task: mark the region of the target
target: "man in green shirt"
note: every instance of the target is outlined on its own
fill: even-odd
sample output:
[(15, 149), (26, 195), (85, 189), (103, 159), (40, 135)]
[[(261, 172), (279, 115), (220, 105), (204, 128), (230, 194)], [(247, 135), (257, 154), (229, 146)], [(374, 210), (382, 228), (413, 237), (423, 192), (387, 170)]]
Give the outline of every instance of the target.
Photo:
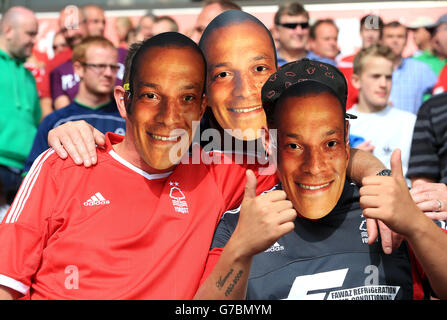
[(21, 172), (31, 147), (41, 116), (41, 111), (34, 77), (23, 65), (26, 59), (31, 55), (38, 29), (38, 22), (33, 12), (26, 8), (17, 6), (11, 8), (4, 13), (0, 26), (0, 83), (0, 179), (2, 180), (7, 197), (7, 201), (11, 202), (21, 182)]
[(433, 38), (433, 36), (430, 31), (425, 27), (434, 23), (430, 18), (424, 17), (418, 17), (413, 24), (408, 27), (412, 32), (414, 41), (418, 48), (418, 50), (414, 53), (413, 58), (417, 60), (421, 61), (429, 65), (432, 70), (439, 76), (440, 73), (447, 61), (446, 57), (442, 55), (436, 47), (436, 43)]

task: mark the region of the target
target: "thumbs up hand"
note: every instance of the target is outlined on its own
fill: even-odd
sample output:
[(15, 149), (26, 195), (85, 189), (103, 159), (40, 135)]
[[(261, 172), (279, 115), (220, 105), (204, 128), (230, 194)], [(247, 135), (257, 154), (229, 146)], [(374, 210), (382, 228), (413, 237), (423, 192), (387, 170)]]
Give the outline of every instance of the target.
[(256, 196), (256, 176), (251, 170), (247, 170), (246, 174), (247, 178), (238, 224), (232, 236), (230, 241), (239, 243), (236, 247), (243, 251), (243, 256), (250, 257), (269, 248), (282, 236), (290, 232), (294, 229), (294, 221), (296, 217), (296, 212), (293, 208), (292, 202), (286, 199), (286, 193), (282, 190), (275, 190), (268, 193)]
[(379, 219), (394, 231), (405, 236), (411, 233), (417, 226), (416, 221), (422, 215), (422, 211), (417, 207), (410, 194), (402, 171), (401, 150), (395, 149), (391, 157), (391, 166), (392, 176), (371, 176), (367, 177), (362, 180), (362, 186), (360, 189), (360, 204), (363, 210), (363, 214), (365, 218)]

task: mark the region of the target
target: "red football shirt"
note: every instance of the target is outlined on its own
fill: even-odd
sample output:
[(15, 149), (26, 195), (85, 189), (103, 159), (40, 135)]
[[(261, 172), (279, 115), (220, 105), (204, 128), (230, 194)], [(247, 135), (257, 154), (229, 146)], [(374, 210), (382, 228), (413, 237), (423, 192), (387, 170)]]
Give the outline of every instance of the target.
[(433, 95), (439, 94), (444, 92), (447, 91), (447, 66), (444, 66), (439, 75), (438, 80), (433, 89)]
[[(106, 150), (98, 151), (98, 164), (89, 168), (75, 165), (71, 160), (61, 160), (51, 148), (43, 153), (34, 163), (23, 183), (11, 207), (0, 226), (0, 284), (10, 287), (34, 299), (191, 299), (198, 288), (214, 232), (222, 213), (237, 206), (242, 199), (245, 183), (245, 171), (249, 166), (256, 171), (256, 166), (229, 164), (222, 153), (213, 155), (223, 164), (180, 164), (171, 172), (160, 174), (149, 174), (135, 167), (113, 151), (112, 145), (121, 141), (123, 137), (108, 133)], [(276, 176), (259, 175), (258, 180), (258, 190), (264, 190), (276, 183)]]

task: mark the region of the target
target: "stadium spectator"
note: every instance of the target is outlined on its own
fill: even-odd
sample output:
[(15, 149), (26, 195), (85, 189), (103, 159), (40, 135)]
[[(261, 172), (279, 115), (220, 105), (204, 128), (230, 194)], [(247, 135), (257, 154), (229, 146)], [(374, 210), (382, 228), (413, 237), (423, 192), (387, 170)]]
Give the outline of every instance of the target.
[(121, 134), (125, 134), (125, 122), (119, 113), (113, 98), (113, 91), (116, 80), (116, 74), (119, 69), (118, 60), (118, 54), (117, 50), (111, 42), (102, 36), (97, 36), (86, 38), (73, 49), (73, 62), (74, 70), (80, 79), (79, 90), (73, 102), (66, 107), (53, 112), (43, 120), (39, 127), (30, 153), (27, 159), (24, 170), (25, 172), (29, 171), (35, 159), (48, 148), (47, 138), (49, 130), (59, 125), (68, 121), (79, 120), (84, 120), (93, 125), (103, 133), (110, 132)]
[[(407, 178), (411, 179), (412, 185), (411, 194), (420, 209), (433, 219), (442, 220), (447, 220), (447, 169), (446, 171), (447, 155), (445, 151), (447, 146), (446, 125), (446, 118), (447, 94), (442, 93), (433, 96), (422, 105), (418, 112), (417, 118), (414, 131)], [(447, 15), (442, 15), (435, 24), (426, 26), (432, 35), (432, 40), (442, 55), (447, 56), (447, 32), (444, 31), (447, 26)], [(443, 70), (447, 70), (445, 66)]]
[(427, 96), (425, 95), (430, 95), (436, 82), (437, 76), (427, 64), (409, 57), (405, 58), (402, 54), (407, 43), (408, 31), (406, 27), (397, 21), (393, 21), (384, 25), (382, 43), (394, 51), (395, 57), (395, 69), (393, 73), (392, 89), (390, 96), (390, 105), (396, 108), (417, 114), (419, 108)]
[(156, 16), (150, 12), (148, 12), (142, 17), (140, 19), (137, 26), (136, 31), (136, 41), (142, 41), (147, 39), (153, 36), (152, 30), (154, 22), (156, 18)]
[(59, 32), (56, 32), (53, 38), (53, 43), (52, 47), (54, 55), (55, 55), (59, 54), (62, 50), (66, 49), (68, 45), (62, 32), (61, 31), (57, 31)]
[(177, 32), (179, 31), (179, 27), (177, 23), (172, 17), (168, 16), (160, 16), (155, 18), (154, 23), (152, 29), (152, 34), (155, 35), (165, 32)]
[[(55, 68), (50, 73), (51, 94), (55, 110), (65, 107), (71, 103), (78, 92), (80, 77), (75, 73), (72, 60), (68, 60)], [(103, 36), (104, 30), (103, 26), (101, 22), (104, 18), (104, 10), (95, 5), (88, 5), (81, 10), (89, 14), (89, 18), (83, 20), (87, 27), (87, 34), (92, 33), (91, 35), (98, 35)], [(122, 48), (118, 48), (118, 62), (119, 68), (116, 79), (116, 85), (121, 85), (124, 69), (124, 63), (127, 52), (127, 50)]]
[(429, 216), (442, 220), (447, 220), (447, 152), (445, 151), (447, 147), (447, 137), (445, 133), (447, 132), (446, 120), (447, 116), (446, 108), (447, 104), (447, 92), (445, 92), (434, 96), (423, 103), (418, 113), (412, 141), (407, 178), (411, 179), (412, 185), (412, 194), (415, 200), (423, 211), (427, 212)]
[(306, 57), (313, 60), (319, 60), (322, 58), (326, 58), (332, 60), (332, 64), (335, 65), (336, 63), (335, 61), (340, 51), (338, 44), (338, 35), (339, 31), (337, 26), (332, 19), (322, 19), (316, 21), (311, 27), (309, 33), (309, 45), (310, 51)]
[(70, 5), (60, 11), (58, 22), (60, 32), (64, 35), (68, 47), (57, 54), (48, 62), (46, 66), (42, 85), (40, 102), (43, 113), (48, 114), (54, 110), (54, 102), (52, 98), (50, 74), (54, 69), (63, 63), (70, 60), (72, 55), (72, 48), (87, 36), (87, 32), (83, 16), (81, 11), (77, 6)]
[(351, 122), (350, 129), (350, 134), (362, 138), (366, 141), (370, 142), (374, 148), (372, 152), (386, 167), (390, 168), (390, 162), (392, 151), (398, 148), (402, 151), (402, 163), (404, 175), (407, 172), (411, 143), (416, 117), (413, 113), (390, 107), (388, 104), (390, 93), (393, 89), (392, 85), (394, 54), (391, 49), (383, 45), (376, 44), (361, 50), (356, 56), (354, 60), (354, 73), (352, 77), (353, 86), (359, 91), (359, 102), (350, 109), (350, 112), (358, 117), (356, 120)]
[(133, 29), (133, 25), (131, 19), (128, 17), (117, 17), (115, 21), (115, 28), (118, 39), (119, 44), (118, 47), (126, 49), (134, 42), (129, 43), (128, 35)]
[(198, 16), (196, 20), (193, 28), (191, 32), (190, 38), (198, 44), (203, 32), (207, 26), (215, 17), (221, 13), (231, 9), (236, 10), (243, 10), (238, 4), (231, 0), (207, 0), (204, 4), (201, 11)]
[(41, 110), (35, 80), (30, 71), (22, 65), (32, 52), (38, 30), (38, 22), (33, 12), (27, 8), (16, 6), (7, 10), (3, 15), (0, 24), (0, 72), (0, 83), (0, 180), (2, 180), (8, 203), (10, 204), (22, 181), (21, 174), (41, 118)]
[[(280, 5), (274, 17), (274, 22), (276, 35), (274, 37), (278, 40), (279, 46), (277, 53), (278, 67), (288, 62), (294, 61), (306, 57), (311, 53), (308, 51), (309, 29), (309, 14), (301, 4), (297, 2), (287, 2)], [(322, 58), (319, 61), (331, 63), (330, 59)]]
[[(422, 258), (427, 267), (428, 277), (437, 293), (445, 299), (446, 293), (447, 273), (441, 268), (447, 259), (446, 251), (435, 241), (441, 239), (443, 244), (447, 244), (447, 236), (417, 209), (408, 192), (398, 161), (393, 161), (393, 177), (367, 177), (368, 187), (362, 187), (363, 193), (345, 177), (349, 155), (348, 131), (350, 115), (345, 110), (347, 87), (343, 74), (330, 65), (308, 60), (303, 60), (286, 64), (267, 81), (262, 91), (263, 105), (271, 110), (268, 114), (269, 123), (278, 130), (278, 174), (281, 184), (257, 197), (256, 180), (252, 174), (247, 174), (246, 189), (240, 211), (225, 214), (216, 230), (202, 285), (195, 297), (199, 299), (352, 299), (424, 299), (432, 293), (425, 283), (426, 277), (414, 263), (415, 259), (406, 242), (392, 255), (385, 255), (378, 242), (369, 247), (364, 240), (362, 208), (373, 216), (386, 218), (388, 223), (409, 237), (410, 243), (416, 245), (416, 255)], [(386, 187), (376, 191), (378, 183), (393, 186), (393, 194)], [(408, 210), (416, 220), (405, 224)], [(435, 245), (438, 256), (425, 252)], [(286, 196), (292, 203), (299, 216), (295, 217)], [(419, 239), (422, 232), (429, 240)], [(401, 224), (394, 222), (397, 215)], [(391, 178), (396, 183), (388, 183)], [(388, 218), (389, 213), (396, 214)]]
[[(445, 14), (440, 17), (435, 24), (425, 27), (430, 30), (433, 39), (434, 45), (438, 51), (441, 56), (447, 57), (447, 14)], [(438, 94), (447, 91), (447, 66), (444, 66), (440, 73), (436, 83), (433, 90), (433, 94)]]
[[(370, 46), (379, 42), (381, 38), (384, 23), (380, 16), (370, 14), (363, 16), (360, 20), (360, 28), (361, 48), (366, 48)], [(358, 49), (354, 54), (343, 57), (339, 62), (337, 66), (342, 72), (345, 76), (348, 82), (348, 90), (347, 109), (349, 109), (358, 102), (358, 92), (356, 88), (352, 85), (353, 63), (355, 56), (358, 52)]]
[(104, 36), (106, 22), (104, 10), (99, 6), (95, 4), (88, 4), (81, 7), (83, 15), (87, 30), (87, 34), (90, 36)]
[(446, 57), (439, 52), (438, 46), (434, 38), (426, 27), (427, 26), (433, 24), (432, 19), (424, 17), (419, 17), (409, 28), (413, 33), (413, 37), (414, 41), (418, 48), (418, 50), (414, 53), (412, 57), (417, 60), (421, 61), (429, 65), (438, 77), (440, 73), (447, 61)]
[(426, 50), (431, 50), (431, 36), (429, 31), (425, 27), (425, 26), (433, 24), (433, 20), (428, 17), (421, 16), (417, 18), (414, 22), (409, 25), (408, 28), (412, 33), (413, 40), (417, 48), (417, 52), (413, 53), (413, 57), (419, 56), (421, 54)]

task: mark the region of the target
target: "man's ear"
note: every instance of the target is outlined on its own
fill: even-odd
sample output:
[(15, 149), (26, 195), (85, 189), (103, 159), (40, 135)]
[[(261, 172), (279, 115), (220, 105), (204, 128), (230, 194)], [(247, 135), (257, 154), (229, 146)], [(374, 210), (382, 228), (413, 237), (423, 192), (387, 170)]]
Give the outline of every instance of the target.
[(73, 68), (75, 73), (79, 76), (80, 79), (83, 79), (84, 73), (84, 69), (82, 65), (79, 61), (75, 61), (73, 64)]
[(115, 86), (114, 91), (114, 96), (116, 103), (118, 109), (122, 118), (127, 119), (127, 111), (126, 107), (127, 103), (131, 103), (130, 102), (129, 92), (125, 90), (122, 86)]
[[(264, 126), (261, 127), (261, 138), (262, 144), (267, 155), (272, 155), (272, 152), (275, 152), (276, 140), (276, 134), (272, 134), (273, 132), (274, 131), (271, 132), (268, 127), (264, 125)], [(271, 129), (274, 130), (276, 129)]]
[(345, 146), (347, 157), (347, 162), (349, 161), (350, 155), (350, 142), (349, 138), (350, 134), (349, 133), (350, 125), (349, 120), (345, 120), (345, 140), (346, 144)]
[(9, 23), (5, 23), (3, 27), (3, 30), (1, 30), (1, 33), (4, 35), (5, 39), (10, 40), (14, 37), (14, 30), (11, 24)]
[(360, 79), (358, 75), (353, 73), (351, 78), (351, 82), (354, 88), (357, 88), (355, 89), (359, 90), (361, 86), (360, 83)]

